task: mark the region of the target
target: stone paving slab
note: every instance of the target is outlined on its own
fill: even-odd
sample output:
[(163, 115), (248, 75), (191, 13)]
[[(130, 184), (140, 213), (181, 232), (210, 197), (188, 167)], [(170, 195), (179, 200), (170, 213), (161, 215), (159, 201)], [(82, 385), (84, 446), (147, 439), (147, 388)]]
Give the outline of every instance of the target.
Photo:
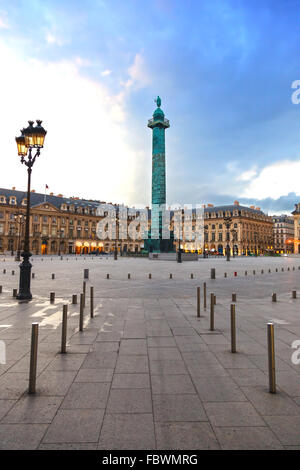
[[(192, 263), (155, 262), (144, 259), (129, 259), (83, 258), (65, 260), (34, 257), (32, 266), (36, 276), (32, 283), (33, 301), (19, 304), (12, 296), (12, 289), (17, 287), (18, 277), (9, 275), (9, 271), (16, 268), (14, 261), (0, 257), (0, 285), (4, 286), (0, 299), (0, 339), (6, 342), (7, 363), (0, 366), (0, 449), (7, 449), (282, 449), (299, 449), (300, 409), (300, 366), (291, 362), (292, 342), (300, 338), (300, 297), (291, 300), (291, 291), (298, 287), (300, 280), (300, 258), (236, 258), (229, 263), (224, 260), (207, 259)], [(39, 323), (37, 393), (33, 396), (27, 395), (31, 324), (34, 320)], [(268, 373), (266, 323), (273, 319), (275, 327), (277, 395), (268, 392)], [(90, 271), (84, 317), (84, 332), (79, 332), (79, 305), (71, 305), (71, 295), (82, 291), (83, 271), (87, 266)], [(237, 354), (230, 353), (230, 308), (232, 291), (236, 293)], [(62, 303), (69, 304), (67, 354), (60, 354)], [(216, 293), (215, 331), (210, 331), (210, 292)], [(93, 284), (95, 293), (93, 320), (89, 315), (89, 288)], [(201, 286), (201, 318), (196, 318), (196, 289)], [(207, 283), (207, 310), (203, 308), (203, 281)], [(49, 303), (49, 290), (56, 291), (55, 305)], [(211, 266), (216, 268), (216, 280), (209, 279)], [(277, 303), (271, 303), (271, 293), (277, 292)], [(49, 281), (52, 272), (56, 273), (56, 279)], [(7, 274), (3, 274), (2, 266), (6, 266)], [(126, 279), (129, 271), (132, 279)], [(147, 279), (150, 271), (153, 279)], [(174, 279), (168, 279), (171, 271)]]

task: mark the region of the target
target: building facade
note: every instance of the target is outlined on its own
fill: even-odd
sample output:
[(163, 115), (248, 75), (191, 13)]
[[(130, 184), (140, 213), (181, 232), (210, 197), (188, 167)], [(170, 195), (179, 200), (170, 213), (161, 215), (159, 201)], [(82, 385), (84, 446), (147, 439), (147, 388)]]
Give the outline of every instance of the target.
[(296, 203), (298, 204), (295, 204), (295, 209), (292, 213), (294, 222), (294, 253), (296, 254), (300, 254), (300, 203)]
[[(257, 207), (252, 206), (248, 207), (240, 205), (237, 200), (231, 205), (218, 206), (214, 207), (211, 203), (204, 207), (204, 243), (201, 245), (189, 240), (184, 235), (181, 244), (182, 249), (186, 251), (198, 251), (198, 253), (218, 253), (225, 256), (227, 243), (230, 248), (231, 255), (257, 255), (269, 252), (273, 250), (273, 224), (272, 217), (265, 214)], [(196, 214), (193, 212), (193, 228), (196, 224)], [(226, 224), (230, 224), (229, 229), (227, 228)], [(176, 246), (178, 249), (178, 241), (176, 241)]]
[[(130, 253), (139, 252), (143, 246), (143, 240), (122, 239), (122, 240), (99, 239), (96, 232), (97, 224), (105, 215), (101, 216), (97, 215), (97, 208), (101, 202), (97, 201), (84, 200), (77, 198), (66, 198), (61, 195), (54, 196), (52, 193), (46, 196), (32, 190), (31, 195), (30, 238), (30, 249), (33, 254), (76, 254), (96, 252), (109, 253), (115, 250), (116, 242), (118, 252)], [(27, 201), (27, 193), (19, 191), (0, 188), (0, 253), (22, 250), (24, 242), (25, 226), (25, 217)], [(128, 216), (128, 224), (133, 217)]]
[(280, 253), (293, 253), (294, 249), (294, 221), (293, 217), (283, 214), (279, 216), (273, 216), (274, 245), (275, 252)]

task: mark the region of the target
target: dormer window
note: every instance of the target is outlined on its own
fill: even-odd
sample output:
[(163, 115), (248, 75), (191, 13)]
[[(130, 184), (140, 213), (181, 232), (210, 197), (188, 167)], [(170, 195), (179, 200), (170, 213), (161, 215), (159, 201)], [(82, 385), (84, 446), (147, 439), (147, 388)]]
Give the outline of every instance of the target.
[(0, 196), (0, 203), (5, 204), (6, 204), (6, 197), (4, 196)]
[(14, 205), (16, 205), (16, 197), (15, 196), (11, 196), (9, 202), (9, 204)]
[(67, 208), (66, 204), (62, 204), (61, 206), (61, 210), (67, 210)]
[(27, 199), (26, 198), (22, 200), (22, 205), (26, 206), (27, 204)]

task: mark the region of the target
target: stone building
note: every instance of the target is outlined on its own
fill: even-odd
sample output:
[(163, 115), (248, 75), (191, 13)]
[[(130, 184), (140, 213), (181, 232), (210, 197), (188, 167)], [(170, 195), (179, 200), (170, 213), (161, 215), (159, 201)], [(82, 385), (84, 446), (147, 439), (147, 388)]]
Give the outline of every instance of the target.
[(273, 216), (274, 245), (275, 252), (280, 253), (293, 253), (294, 249), (294, 221), (293, 217), (283, 214), (279, 216)]
[[(52, 193), (46, 196), (32, 190), (31, 195), (30, 236), (30, 249), (33, 254), (77, 254), (95, 252), (103, 252), (108, 253), (115, 250), (115, 240), (101, 240), (97, 237), (96, 230), (97, 224), (101, 217), (96, 214), (97, 208), (101, 202), (76, 198), (65, 198), (60, 194), (56, 196)], [(0, 188), (0, 252), (12, 252), (22, 249), (25, 230), (25, 216), (27, 200), (27, 193), (13, 189), (11, 190)], [(124, 239), (117, 241), (117, 248), (119, 252), (139, 252), (143, 245), (143, 240)], [(128, 220), (130, 223), (131, 216)]]
[[(197, 250), (201, 254), (204, 248), (206, 252), (225, 255), (226, 251), (227, 237), (230, 248), (231, 255), (248, 255), (261, 254), (273, 250), (273, 225), (272, 218), (261, 211), (259, 207), (252, 206), (248, 207), (240, 205), (236, 200), (232, 205), (214, 206), (210, 203), (204, 207), (204, 242), (202, 246), (184, 238), (181, 244), (182, 250), (191, 251)], [(226, 227), (226, 218), (231, 218), (229, 231)], [(196, 214), (193, 212), (193, 223), (195, 226), (196, 220)], [(178, 240), (175, 245), (178, 247)]]
[(300, 203), (296, 203), (298, 204), (295, 204), (295, 209), (292, 213), (294, 222), (294, 253), (296, 254), (300, 254)]

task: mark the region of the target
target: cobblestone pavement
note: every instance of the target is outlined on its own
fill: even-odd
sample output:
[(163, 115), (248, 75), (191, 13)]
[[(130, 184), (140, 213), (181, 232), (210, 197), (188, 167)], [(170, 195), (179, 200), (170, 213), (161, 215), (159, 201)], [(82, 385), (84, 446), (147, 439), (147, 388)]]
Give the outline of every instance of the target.
[[(128, 258), (72, 257), (65, 258), (33, 257), (32, 302), (19, 304), (12, 296), (13, 289), (18, 287), (19, 267), (12, 257), (0, 258), (0, 339), (6, 343), (6, 364), (0, 364), (0, 449), (283, 449), (300, 449), (300, 366), (292, 363), (292, 342), (300, 339), (300, 258), (235, 258), (228, 263), (223, 259), (210, 259), (181, 263)], [(31, 325), (34, 321), (39, 323), (37, 390), (36, 395), (27, 395)], [(275, 323), (275, 341), (277, 394), (270, 394), (268, 388), (267, 333), (266, 326), (269, 319)], [(72, 294), (82, 293), (84, 267), (89, 269), (83, 332), (78, 331), (79, 305), (71, 305)], [(236, 292), (237, 354), (230, 353), (230, 306), (232, 292)], [(68, 342), (66, 354), (60, 354), (62, 309), (64, 303), (68, 303)], [(216, 294), (215, 317), (215, 331), (210, 331), (210, 292)], [(196, 289), (201, 286), (201, 317), (196, 317)], [(90, 286), (94, 286), (94, 319), (90, 318)], [(207, 310), (203, 308), (203, 281), (207, 282)], [(49, 294), (52, 290), (56, 295), (55, 305), (49, 303)], [(216, 268), (216, 280), (210, 280), (210, 268)], [(273, 291), (277, 293), (277, 302), (270, 302)], [(292, 299), (291, 290), (298, 290), (298, 298)]]

